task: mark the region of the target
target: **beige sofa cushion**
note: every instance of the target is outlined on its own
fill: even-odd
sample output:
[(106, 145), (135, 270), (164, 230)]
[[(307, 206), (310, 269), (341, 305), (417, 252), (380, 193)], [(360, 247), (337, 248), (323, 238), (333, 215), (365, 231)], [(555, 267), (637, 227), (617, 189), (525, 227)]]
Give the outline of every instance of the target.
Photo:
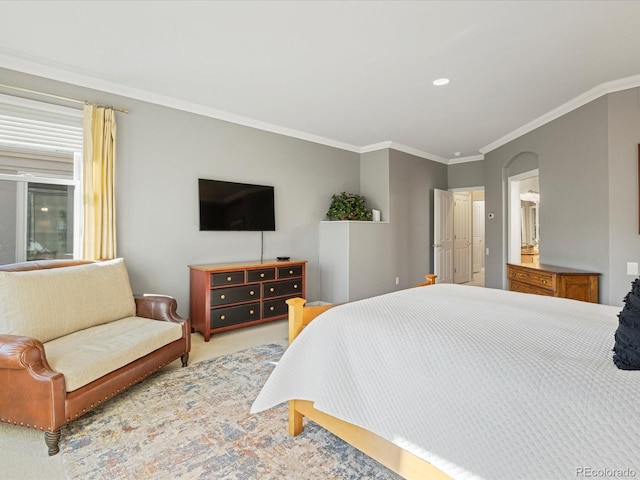
[(135, 315), (136, 309), (127, 271), (123, 259), (118, 259), (77, 266), (50, 269), (16, 272), (0, 272), (0, 333), (33, 337), (44, 343), (76, 331)]
[(174, 323), (137, 317), (128, 317), (122, 319), (76, 332), (53, 340), (44, 344), (45, 353), (52, 370), (65, 374), (66, 391), (71, 392), (168, 344), (182, 337), (182, 325)]

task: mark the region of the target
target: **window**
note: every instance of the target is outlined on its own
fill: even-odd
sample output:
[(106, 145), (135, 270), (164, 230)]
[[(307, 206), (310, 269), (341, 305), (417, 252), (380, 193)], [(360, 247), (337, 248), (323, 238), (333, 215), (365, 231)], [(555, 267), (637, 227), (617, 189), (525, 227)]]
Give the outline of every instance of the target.
[(82, 111), (8, 96), (0, 94), (0, 264), (31, 260), (55, 258), (77, 258), (80, 254), (82, 213), (81, 190), (82, 138)]

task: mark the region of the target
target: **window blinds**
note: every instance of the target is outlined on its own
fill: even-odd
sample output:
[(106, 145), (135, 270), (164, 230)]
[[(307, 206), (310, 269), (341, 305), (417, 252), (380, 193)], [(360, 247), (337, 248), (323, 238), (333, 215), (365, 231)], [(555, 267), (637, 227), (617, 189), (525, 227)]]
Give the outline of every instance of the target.
[(66, 153), (81, 152), (83, 147), (82, 110), (75, 109), (22, 99), (4, 95), (0, 95), (0, 147), (21, 151), (41, 151)]

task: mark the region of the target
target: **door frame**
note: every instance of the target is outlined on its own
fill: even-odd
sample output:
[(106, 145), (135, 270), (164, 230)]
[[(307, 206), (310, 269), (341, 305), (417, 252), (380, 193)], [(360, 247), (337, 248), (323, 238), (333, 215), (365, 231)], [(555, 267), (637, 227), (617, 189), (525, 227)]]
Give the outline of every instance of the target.
[[(485, 213), (485, 200), (472, 200), (472, 206), (473, 216), (472, 227), (475, 232), (478, 229), (479, 244), (477, 245), (474, 243), (472, 247), (472, 274), (481, 272), (485, 266), (485, 251), (484, 247), (485, 239), (485, 221), (484, 217)], [(476, 271), (476, 260), (478, 267)]]

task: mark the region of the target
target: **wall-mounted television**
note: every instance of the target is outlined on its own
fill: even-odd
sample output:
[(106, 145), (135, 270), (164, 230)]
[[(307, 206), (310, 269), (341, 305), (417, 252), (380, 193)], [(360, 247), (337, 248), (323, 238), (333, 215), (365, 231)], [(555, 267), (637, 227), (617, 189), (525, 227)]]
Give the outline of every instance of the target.
[(200, 231), (275, 231), (274, 186), (269, 186), (205, 179), (199, 178), (199, 215)]

